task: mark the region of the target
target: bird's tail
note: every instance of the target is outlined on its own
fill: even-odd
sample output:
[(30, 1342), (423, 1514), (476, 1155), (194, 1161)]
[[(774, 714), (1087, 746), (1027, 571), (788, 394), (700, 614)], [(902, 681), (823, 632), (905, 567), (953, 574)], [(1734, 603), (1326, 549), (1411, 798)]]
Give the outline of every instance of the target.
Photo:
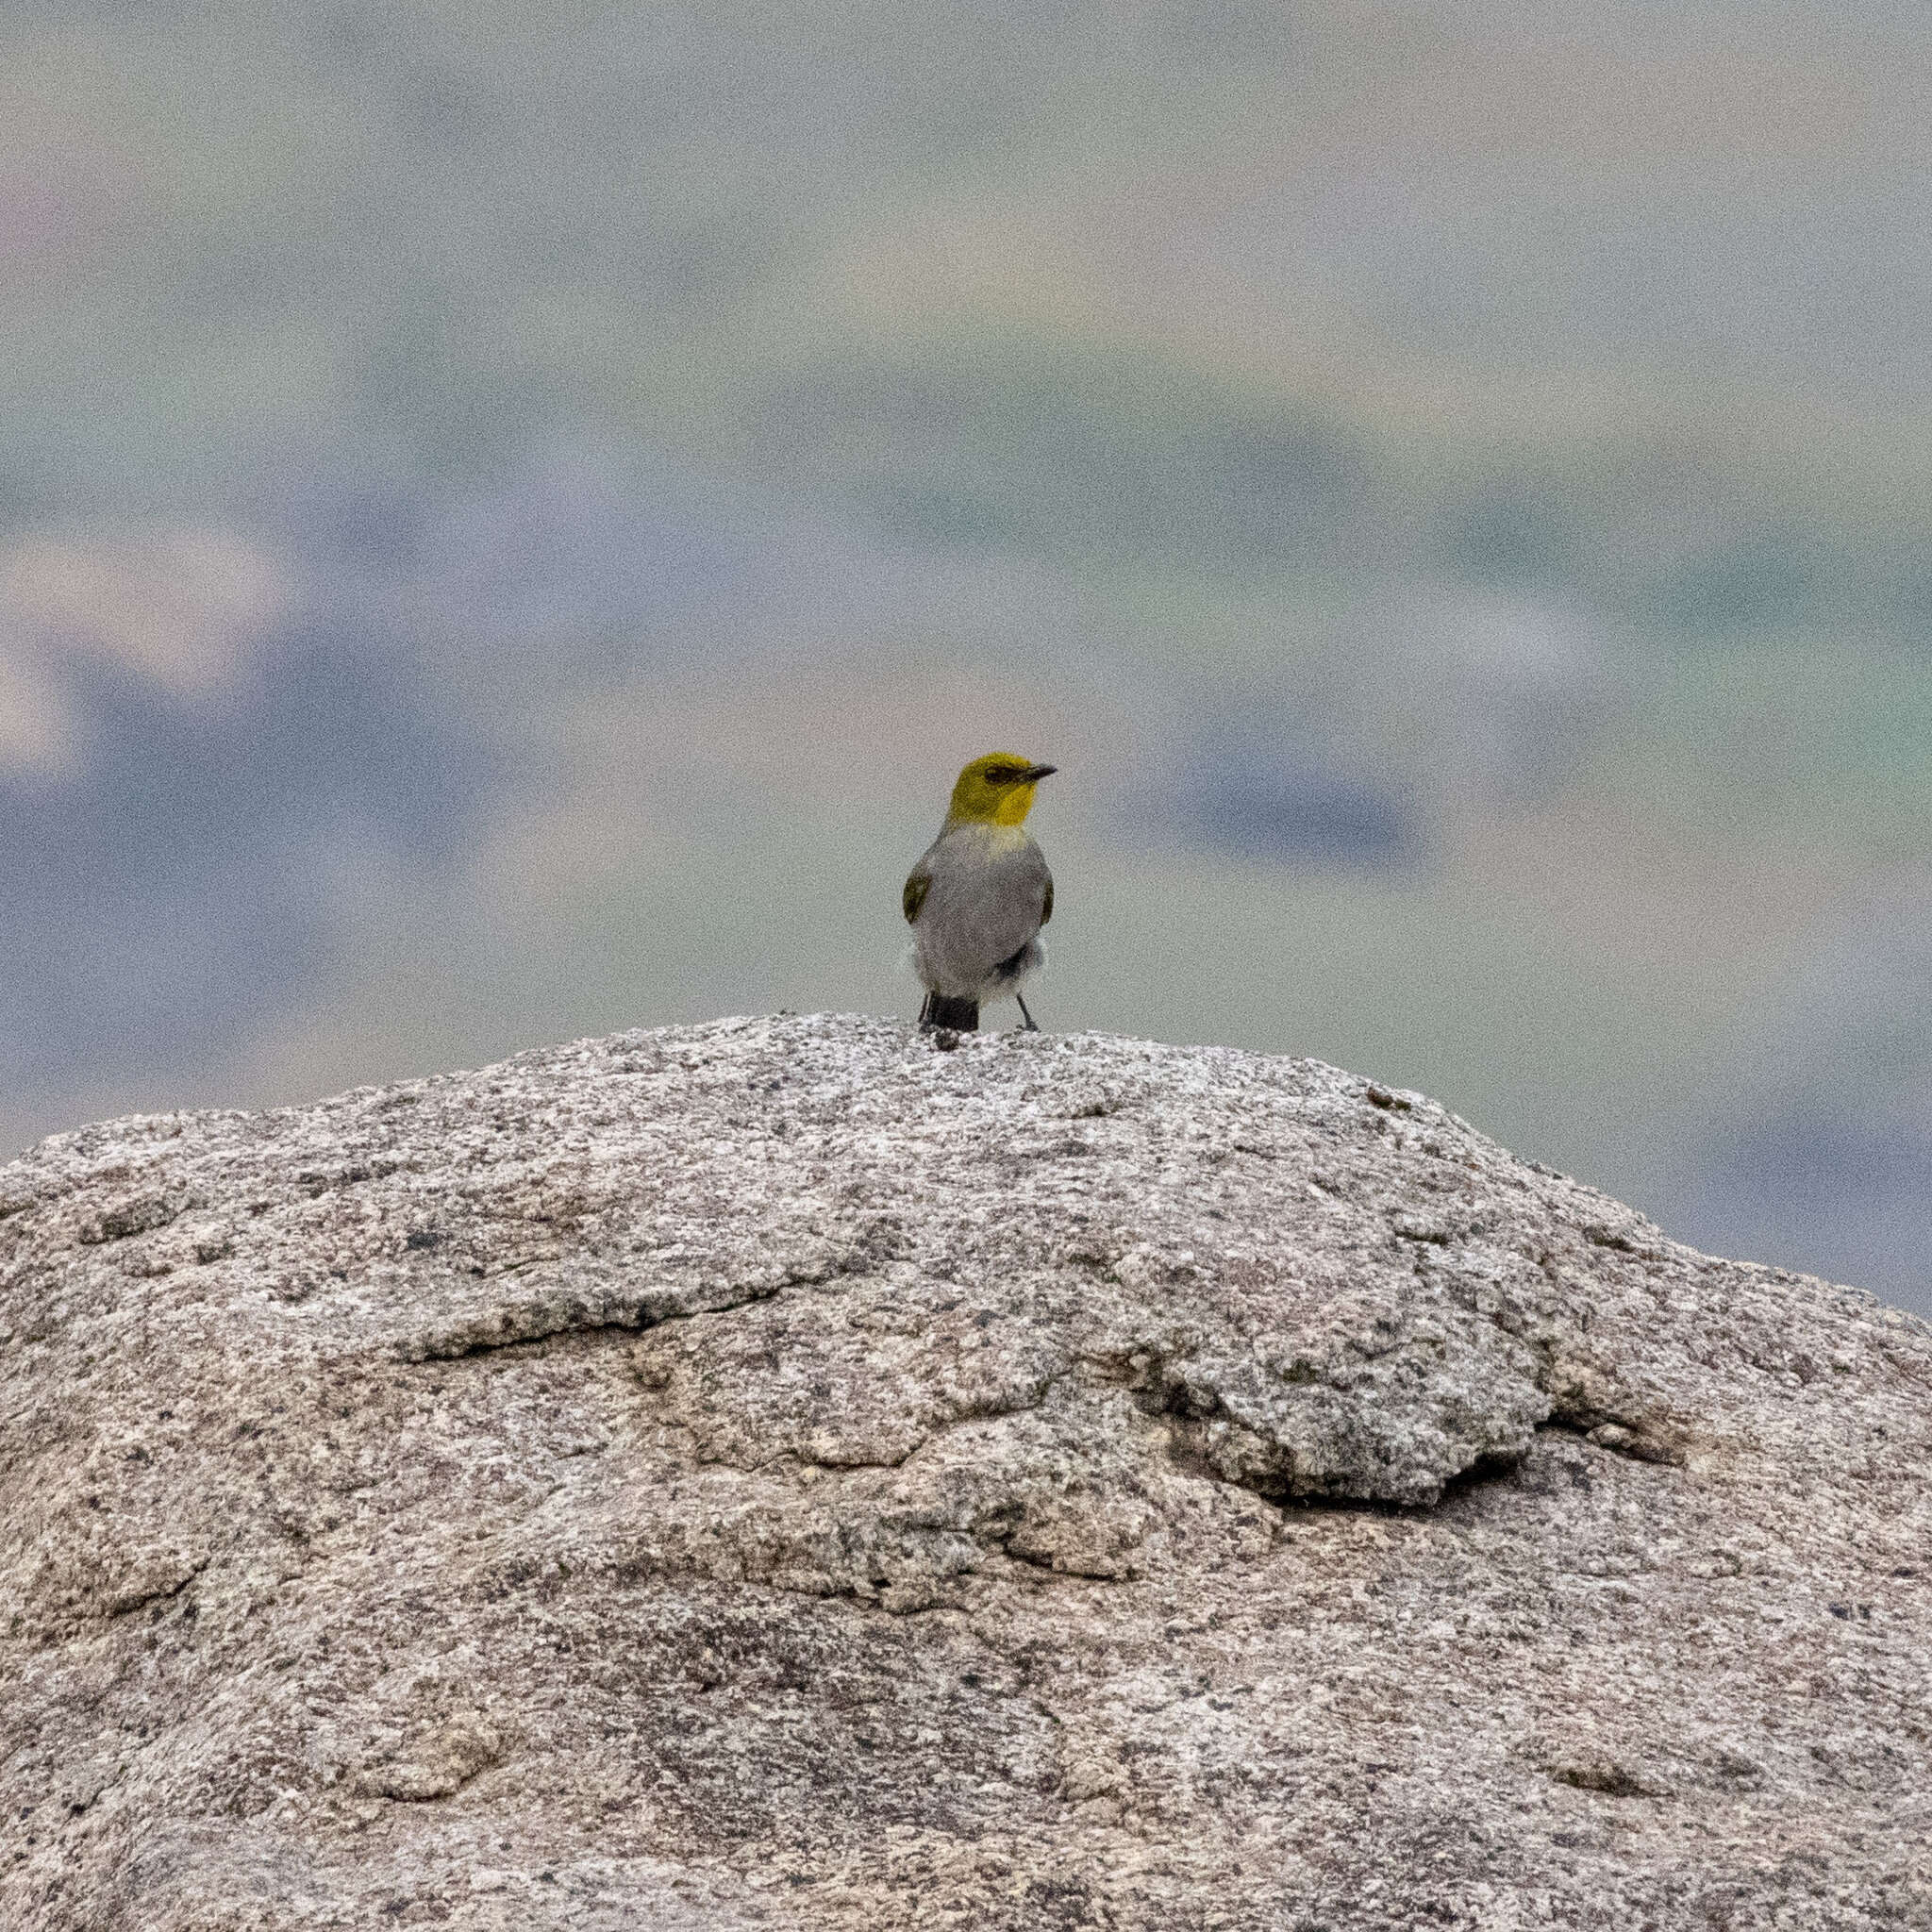
[(976, 999), (946, 996), (929, 992), (921, 1012), (920, 1024), (924, 1027), (945, 1028), (959, 1032), (974, 1032), (978, 1030), (979, 1004)]

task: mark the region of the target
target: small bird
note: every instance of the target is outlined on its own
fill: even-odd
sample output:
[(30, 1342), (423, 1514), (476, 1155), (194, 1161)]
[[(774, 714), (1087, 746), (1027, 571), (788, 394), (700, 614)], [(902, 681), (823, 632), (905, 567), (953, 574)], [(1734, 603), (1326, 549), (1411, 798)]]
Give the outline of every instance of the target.
[(1055, 887), (1042, 853), (1024, 825), (1039, 782), (1058, 768), (994, 752), (969, 762), (958, 775), (940, 835), (918, 861), (903, 887), (902, 908), (915, 934), (915, 967), (927, 991), (920, 1015), (920, 1025), (975, 1031), (982, 1001), (1010, 996), (1018, 1000), (1026, 1030), (1039, 1030), (1019, 991), (1021, 982), (1045, 957), (1036, 935), (1052, 916)]

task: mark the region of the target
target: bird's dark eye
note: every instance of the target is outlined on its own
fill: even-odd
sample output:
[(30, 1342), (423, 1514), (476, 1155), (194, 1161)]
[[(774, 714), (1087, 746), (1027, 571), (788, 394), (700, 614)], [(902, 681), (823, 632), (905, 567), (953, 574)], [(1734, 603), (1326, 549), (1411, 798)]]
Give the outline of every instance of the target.
[(1011, 767), (1001, 766), (990, 768), (985, 774), (987, 782), (997, 785), (1002, 785), (1013, 782), (1019, 775), (1018, 769)]

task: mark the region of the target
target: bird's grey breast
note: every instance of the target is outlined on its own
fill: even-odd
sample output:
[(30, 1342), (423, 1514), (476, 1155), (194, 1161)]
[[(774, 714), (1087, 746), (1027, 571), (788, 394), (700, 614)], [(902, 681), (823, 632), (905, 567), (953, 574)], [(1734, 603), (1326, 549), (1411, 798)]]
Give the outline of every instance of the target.
[(931, 881), (915, 930), (924, 976), (940, 991), (970, 994), (986, 984), (1001, 963), (1024, 949), (1040, 930), (1051, 873), (1037, 843), (1021, 828), (968, 825), (943, 832), (924, 856)]

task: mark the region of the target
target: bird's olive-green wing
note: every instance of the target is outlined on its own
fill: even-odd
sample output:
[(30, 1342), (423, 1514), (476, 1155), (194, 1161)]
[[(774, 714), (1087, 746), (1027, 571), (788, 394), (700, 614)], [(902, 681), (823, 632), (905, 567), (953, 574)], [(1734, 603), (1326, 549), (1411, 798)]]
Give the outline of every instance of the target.
[(1041, 927), (1051, 920), (1054, 908), (1054, 885), (1050, 873), (1046, 879), (1043, 903), (1040, 922)]
[(926, 897), (931, 882), (931, 873), (923, 859), (913, 870), (906, 881), (902, 892), (902, 908), (908, 924), (916, 922)]

